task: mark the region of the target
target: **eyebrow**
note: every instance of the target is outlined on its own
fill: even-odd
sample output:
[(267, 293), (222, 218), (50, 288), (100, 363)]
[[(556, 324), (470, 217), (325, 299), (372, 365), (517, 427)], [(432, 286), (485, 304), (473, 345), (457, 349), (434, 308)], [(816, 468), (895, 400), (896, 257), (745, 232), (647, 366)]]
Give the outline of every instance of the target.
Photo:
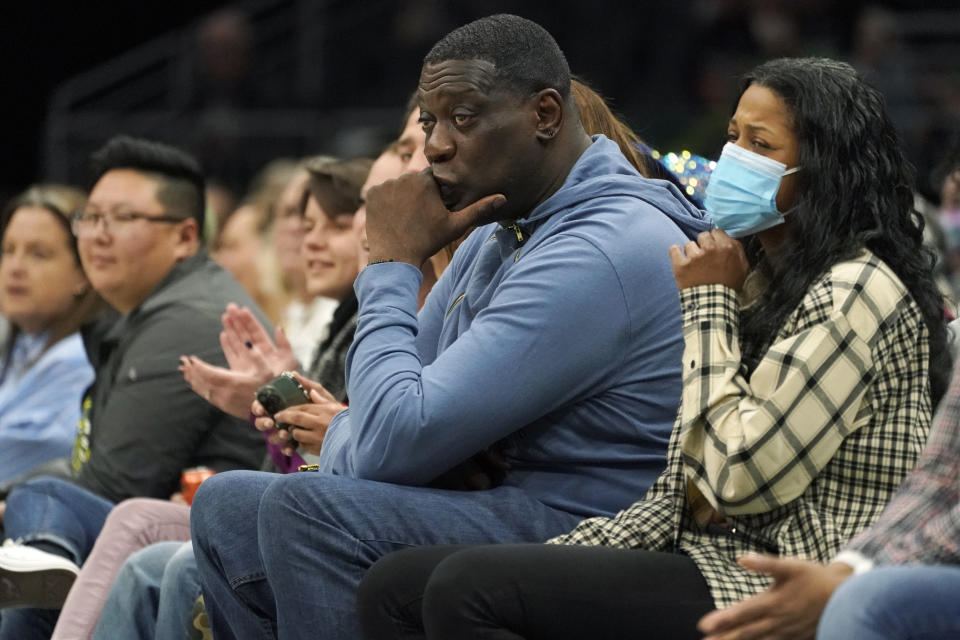
[[(763, 125), (746, 124), (745, 128), (752, 131), (763, 131), (769, 133), (774, 133), (772, 129)], [(729, 118), (728, 125), (740, 126), (737, 123), (735, 118)]]
[(484, 91), (482, 87), (479, 87), (466, 81), (458, 81), (454, 82), (440, 82), (435, 84), (434, 88), (424, 89), (422, 83), (418, 88), (418, 107), (421, 113), (425, 111), (429, 112), (431, 110), (424, 104), (425, 100), (426, 94), (430, 93), (435, 95), (437, 99), (453, 100), (460, 99), (472, 99), (478, 101), (488, 99), (490, 91)]

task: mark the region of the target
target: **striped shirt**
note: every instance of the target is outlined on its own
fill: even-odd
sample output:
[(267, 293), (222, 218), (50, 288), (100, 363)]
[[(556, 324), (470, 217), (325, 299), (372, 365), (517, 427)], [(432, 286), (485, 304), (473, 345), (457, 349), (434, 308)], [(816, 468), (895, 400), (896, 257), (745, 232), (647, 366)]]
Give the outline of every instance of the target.
[(874, 525), (851, 541), (846, 549), (860, 553), (878, 564), (896, 564), (911, 563), (960, 565), (960, 365), (955, 370), (949, 391), (941, 404), (931, 430), (930, 438), (915, 469), (902, 484), (897, 494)]

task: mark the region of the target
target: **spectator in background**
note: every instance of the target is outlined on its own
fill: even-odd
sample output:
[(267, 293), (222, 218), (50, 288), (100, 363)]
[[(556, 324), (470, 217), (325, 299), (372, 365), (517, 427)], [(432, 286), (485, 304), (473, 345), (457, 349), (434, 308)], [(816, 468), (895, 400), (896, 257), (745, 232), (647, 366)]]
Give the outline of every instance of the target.
[[(352, 218), (359, 205), (359, 190), (369, 171), (369, 160), (340, 161), (330, 158), (322, 158), (307, 166), (309, 177), (300, 205), (305, 233), (301, 254), (306, 271), (306, 289), (312, 294), (338, 300), (338, 305), (325, 338), (319, 343), (306, 370), (311, 377), (329, 378), (323, 373), (328, 367), (341, 372), (355, 324), (356, 299), (353, 293), (353, 282), (358, 274), (359, 246), (352, 228)], [(228, 356), (229, 368), (215, 366), (194, 355), (182, 357), (180, 369), (186, 380), (196, 392), (224, 411), (238, 417), (247, 416), (256, 389), (282, 371), (296, 369), (298, 363), (283, 332), (277, 331), (275, 345), (250, 310), (230, 305), (224, 315), (224, 331), (221, 342)], [(342, 375), (330, 375), (330, 388), (338, 402), (346, 398)]]
[[(133, 499), (120, 504), (110, 513), (89, 557), (68, 596), (54, 631), (53, 639), (80, 640), (92, 637), (96, 626), (98, 638), (182, 638), (192, 626), (194, 616), (190, 614), (200, 593), (191, 546), (173, 541), (189, 540), (189, 507), (146, 499)], [(337, 161), (329, 157), (313, 165), (319, 186), (349, 195), (352, 188), (354, 201), (358, 200), (361, 190), (349, 173), (338, 172), (334, 167), (361, 169), (366, 165), (363, 161)], [(401, 174), (402, 166), (394, 145), (373, 164), (364, 189)], [(344, 387), (343, 361), (338, 357), (331, 357), (331, 365), (316, 373), (318, 381), (326, 387), (336, 389)], [(337, 253), (345, 264), (355, 264), (359, 243), (354, 236), (354, 250)], [(277, 467), (282, 472), (295, 471), (304, 460), (296, 455), (296, 462)], [(325, 176), (334, 175), (351, 178), (347, 183), (335, 184)], [(323, 232), (324, 224), (314, 226), (308, 234), (309, 242), (316, 242), (309, 236)], [(338, 342), (333, 348), (344, 349)], [(105, 611), (99, 623), (101, 608)]]
[(327, 297), (310, 293), (307, 288), (301, 249), (304, 233), (301, 207), (309, 175), (304, 165), (311, 160), (301, 161), (280, 194), (273, 208), (272, 243), (278, 271), (279, 286), (288, 293), (288, 300), (280, 323), (297, 361), (301, 363), (308, 363), (314, 355), (317, 345), (326, 335), (327, 329), (338, 301)]
[(270, 220), (267, 214), (254, 204), (248, 202), (227, 215), (224, 224), (210, 252), (211, 257), (221, 266), (228, 271), (247, 292), (272, 322), (277, 323), (279, 319), (283, 301), (268, 293), (264, 281), (266, 276), (260, 268), (263, 253), (272, 253), (267, 243), (270, 229)]
[(205, 227), (201, 231), (202, 244), (209, 248), (215, 240), (228, 214), (238, 206), (238, 197), (228, 186), (208, 180), (205, 189)]
[[(236, 344), (252, 343), (257, 347), (249, 353), (257, 360), (246, 359), (242, 367), (221, 368), (208, 366), (194, 357), (183, 362), (183, 370), (192, 387), (220, 407), (236, 416), (247, 415), (253, 391), (280, 371), (300, 367), (310, 377), (317, 378), (317, 373), (311, 365), (320, 363), (315, 359), (322, 352), (329, 354), (327, 348), (333, 339), (330, 329), (311, 336), (313, 343), (308, 356), (302, 356), (294, 350), (295, 344), (283, 331), (272, 341), (245, 311), (231, 307), (224, 316), (226, 332)], [(417, 172), (428, 166), (423, 151), (424, 132), (418, 121), (420, 111), (409, 104), (401, 135), (391, 146), (390, 152), (382, 154), (378, 161), (391, 164), (405, 172)], [(308, 199), (305, 191), (310, 173), (306, 172), (294, 177), (283, 193), (279, 207), (282, 222), (278, 223), (285, 247), (292, 247), (301, 242), (304, 231), (302, 224), (303, 205)], [(362, 206), (352, 220), (358, 239), (356, 272), (366, 265), (367, 247), (365, 228), (366, 209)], [(305, 290), (317, 300), (334, 300), (325, 292), (332, 282), (328, 277), (319, 277), (305, 284)], [(425, 264), (422, 270), (423, 276), (417, 292), (419, 309), (436, 280), (431, 265)], [(295, 266), (303, 275), (308, 268), (305, 259), (306, 248), (301, 248), (298, 265), (291, 261), (284, 265), (292, 272)], [(347, 334), (342, 324), (347, 304), (336, 322), (341, 335), (337, 344), (349, 346), (343, 339)], [(305, 331), (316, 325), (316, 320), (294, 324)], [(298, 309), (302, 313), (309, 313), (321, 303), (314, 302), (309, 308)], [(331, 158), (317, 157), (313, 162), (321, 165)], [(295, 235), (294, 222), (298, 225), (299, 238)], [(289, 256), (289, 249), (279, 254)]]
[(11, 324), (11, 330), (3, 346), (0, 364), (0, 483), (9, 481), (43, 462), (69, 456), (80, 416), (82, 394), (93, 380), (93, 371), (87, 359), (78, 329), (102, 308), (102, 302), (84, 274), (77, 247), (77, 241), (70, 228), (70, 215), (83, 206), (86, 196), (82, 192), (62, 186), (43, 185), (33, 187), (13, 199), (4, 209), (0, 223), (0, 305)]
[(29, 607), (3, 610), (0, 616), (0, 638), (21, 640), (50, 634), (57, 613), (31, 607), (59, 607), (114, 503), (130, 496), (168, 497), (177, 489), (182, 469), (203, 464), (217, 470), (259, 467), (264, 450), (262, 437), (245, 422), (222, 413), (191, 392), (177, 369), (177, 354), (197, 351), (213, 362), (223, 362), (217, 343), (220, 312), (229, 301), (255, 307), (236, 281), (199, 249), (198, 231), (203, 225), (203, 177), (196, 162), (181, 151), (158, 143), (122, 137), (111, 139), (93, 158), (96, 180), (87, 203), (74, 219), (81, 261), (92, 287), (122, 315), (99, 332), (84, 331), (84, 339), (96, 376), (86, 396), (72, 458), (74, 482), (38, 477), (15, 489), (8, 496), (4, 518), (5, 533), (11, 540), (0, 549), (0, 607)]
[(944, 253), (943, 257), (945, 274), (951, 285), (954, 300), (960, 300), (960, 134), (957, 134), (946, 157), (935, 174), (939, 178), (940, 204), (937, 220), (943, 233)]

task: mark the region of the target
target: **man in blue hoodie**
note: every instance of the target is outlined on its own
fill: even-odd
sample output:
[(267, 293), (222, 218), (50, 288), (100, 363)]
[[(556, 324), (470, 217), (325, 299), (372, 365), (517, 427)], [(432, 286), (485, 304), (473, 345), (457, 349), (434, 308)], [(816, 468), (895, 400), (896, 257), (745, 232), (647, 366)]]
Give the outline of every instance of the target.
[[(426, 544), (539, 541), (568, 530), (584, 517), (614, 513), (644, 493), (660, 472), (680, 393), (682, 341), (679, 302), (667, 254), (669, 245), (685, 243), (710, 225), (670, 184), (642, 179), (610, 140), (585, 134), (571, 95), (568, 65), (552, 37), (538, 25), (515, 16), (495, 15), (448, 33), (426, 56), (417, 91), (429, 170), (388, 182), (367, 195), (367, 230), (371, 261), (355, 283), (360, 309), (356, 336), (347, 361), (349, 408), (327, 421), (323, 405), (301, 406), (281, 418), (302, 428), (326, 431), (319, 472), (280, 477), (251, 473), (219, 474), (200, 487), (190, 520), (208, 611), (216, 638), (299, 637), (308, 632), (330, 638), (356, 638), (355, 590), (367, 566), (392, 550)], [(478, 452), (492, 448), (504, 474), (498, 487), (480, 491), (452, 491), (425, 487)], [(417, 316), (416, 308), (421, 263), (474, 224), (480, 224), (459, 249)]]

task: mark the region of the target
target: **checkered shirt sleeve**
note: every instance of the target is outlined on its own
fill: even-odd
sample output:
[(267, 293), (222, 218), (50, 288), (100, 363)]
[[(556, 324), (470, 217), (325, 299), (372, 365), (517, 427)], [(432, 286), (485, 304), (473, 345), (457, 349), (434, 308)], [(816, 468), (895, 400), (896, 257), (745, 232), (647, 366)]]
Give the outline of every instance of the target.
[(739, 305), (733, 290), (721, 285), (693, 287), (681, 292), (685, 334), (684, 371), (680, 437), (685, 476), (697, 519), (706, 522), (712, 511), (733, 515), (763, 513), (798, 498), (831, 460), (846, 436), (869, 422), (870, 416), (859, 412), (874, 375), (873, 348), (884, 327), (896, 318), (902, 297), (901, 288), (887, 283), (884, 270), (862, 271), (860, 265), (851, 265), (848, 273), (834, 272), (829, 295), (813, 302), (828, 311), (823, 321), (772, 344), (748, 380), (742, 368), (738, 332)]
[(846, 548), (868, 557), (878, 564), (899, 564), (908, 563), (960, 565), (960, 364), (955, 368), (949, 391), (942, 401), (932, 427), (930, 437), (917, 465), (873, 526), (852, 540)]

